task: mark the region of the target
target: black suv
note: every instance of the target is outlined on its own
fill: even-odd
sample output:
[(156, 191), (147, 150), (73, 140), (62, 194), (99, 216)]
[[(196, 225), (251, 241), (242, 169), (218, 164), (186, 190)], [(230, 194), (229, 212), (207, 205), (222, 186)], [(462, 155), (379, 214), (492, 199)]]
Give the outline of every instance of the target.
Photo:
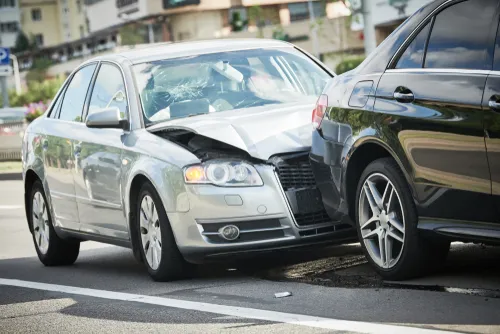
[(448, 253), (450, 241), (500, 243), (500, 36), (499, 28), (500, 0), (438, 0), (420, 9), (387, 38), (357, 69), (336, 77), (327, 85), (313, 113), (314, 130), (311, 159), (316, 179), (329, 215), (338, 221), (347, 220), (355, 224), (363, 248), (370, 262), (384, 278), (398, 280), (419, 275), (441, 263)]

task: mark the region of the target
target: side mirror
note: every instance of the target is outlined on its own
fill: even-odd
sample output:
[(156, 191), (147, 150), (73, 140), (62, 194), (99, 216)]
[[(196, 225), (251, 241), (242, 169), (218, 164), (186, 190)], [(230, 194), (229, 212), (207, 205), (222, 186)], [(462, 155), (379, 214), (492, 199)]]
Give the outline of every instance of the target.
[(87, 115), (86, 124), (87, 128), (116, 128), (125, 130), (129, 130), (129, 123), (127, 119), (123, 116), (118, 107), (108, 107), (106, 108), (98, 109)]

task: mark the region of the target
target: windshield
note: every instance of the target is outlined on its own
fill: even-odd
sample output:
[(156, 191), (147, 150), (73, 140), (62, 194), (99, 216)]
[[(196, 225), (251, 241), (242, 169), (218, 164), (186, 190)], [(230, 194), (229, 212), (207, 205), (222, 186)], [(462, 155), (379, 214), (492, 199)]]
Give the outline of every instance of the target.
[(248, 50), (218, 53), (148, 62), (134, 65), (135, 80), (139, 90), (146, 125), (171, 119), (182, 118), (197, 115), (274, 104), (301, 102), (310, 99), (313, 103), (322, 91), (330, 76), (327, 72), (302, 53), (292, 48), (270, 49)]

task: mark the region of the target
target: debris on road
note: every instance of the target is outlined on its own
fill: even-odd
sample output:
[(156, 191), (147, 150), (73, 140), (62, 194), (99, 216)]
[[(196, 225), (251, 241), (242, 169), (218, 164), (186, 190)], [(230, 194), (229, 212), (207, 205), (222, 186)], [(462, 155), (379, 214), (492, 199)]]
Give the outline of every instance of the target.
[(275, 293), (275, 298), (282, 298), (292, 296), (292, 293), (290, 292), (281, 292), (279, 293)]

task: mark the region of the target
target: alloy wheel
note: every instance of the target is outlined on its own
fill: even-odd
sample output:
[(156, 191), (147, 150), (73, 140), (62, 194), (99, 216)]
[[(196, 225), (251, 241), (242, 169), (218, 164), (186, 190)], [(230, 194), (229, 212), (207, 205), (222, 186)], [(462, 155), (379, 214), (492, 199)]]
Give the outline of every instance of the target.
[(157, 270), (161, 261), (162, 245), (160, 223), (156, 207), (152, 198), (148, 195), (143, 197), (141, 204), (140, 221), (140, 230), (143, 250), (148, 264), (153, 270)]
[(397, 190), (389, 179), (384, 175), (380, 173), (374, 173), (369, 176), (364, 183), (359, 198), (359, 221), (362, 240), (372, 260), (381, 268), (389, 269), (395, 266), (398, 262), (403, 250), (405, 238), (405, 226), (404, 209), (399, 195)]
[(49, 222), (48, 209), (43, 196), (40, 192), (36, 191), (33, 197), (32, 206), (32, 216), (33, 230), (35, 238), (35, 243), (40, 253), (45, 254), (47, 253), (49, 246), (49, 240), (50, 236), (49, 231)]

